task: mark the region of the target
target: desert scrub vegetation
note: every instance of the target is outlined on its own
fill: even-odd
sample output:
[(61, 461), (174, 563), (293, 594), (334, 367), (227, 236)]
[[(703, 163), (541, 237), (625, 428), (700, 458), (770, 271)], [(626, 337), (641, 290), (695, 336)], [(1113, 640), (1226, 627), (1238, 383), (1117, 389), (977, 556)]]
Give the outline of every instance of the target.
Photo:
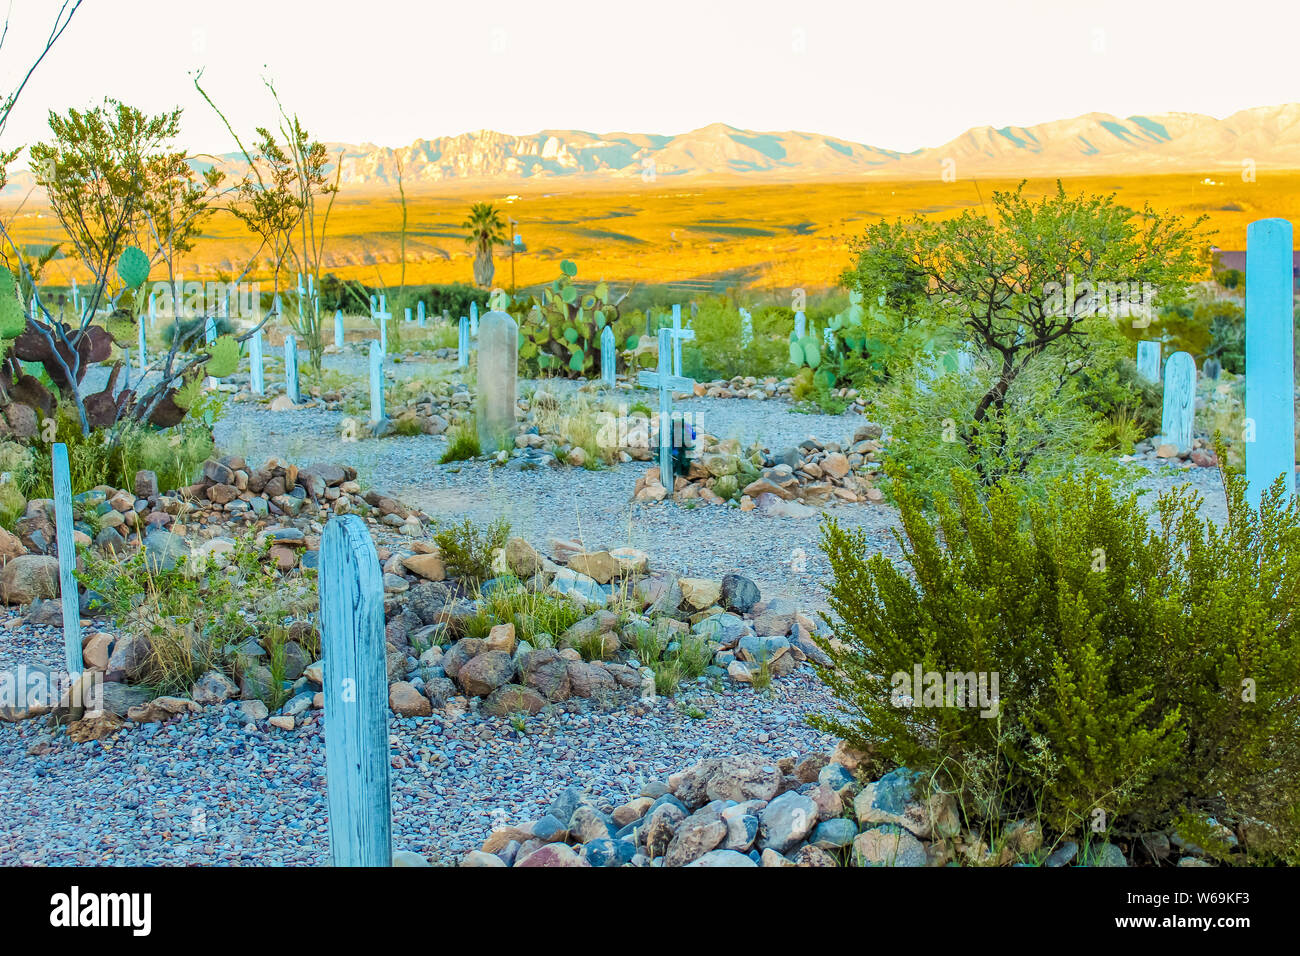
[[(1244, 837), (1237, 853), (1218, 843), (1201, 846), (1229, 861), (1300, 862), (1300, 646), (1295, 609), (1300, 598), (1300, 502), (1284, 500), (1280, 479), (1255, 511), (1245, 501), (1244, 479), (1224, 473), (1229, 519), (1222, 530), (1198, 513), (1199, 497), (1184, 487), (1160, 496), (1151, 525), (1135, 493), (1122, 493), (1097, 474), (1054, 481), (1042, 502), (1004, 484), (982, 492), (970, 477), (957, 472), (932, 521), (906, 492), (899, 497), (902, 530), (896, 533), (907, 568), (897, 568), (879, 552), (869, 557), (864, 533), (827, 522), (822, 541), (832, 569), (828, 617), (835, 637), (816, 639), (831, 659), (817, 673), (843, 703), (839, 711), (812, 716), (811, 723), (872, 752), (881, 763), (923, 769), (960, 798), (971, 827), (997, 833), (1001, 822), (1028, 816), (1058, 835), (1085, 834), (1100, 811), (1113, 831), (1137, 833), (1173, 824), (1186, 833), (1207, 832), (1209, 819), (1236, 824)], [(995, 714), (953, 694), (970, 684), (908, 689), (916, 670), (928, 675), (989, 675)]]
[[(54, 441), (67, 444), (71, 482), (75, 492), (106, 484), (119, 488), (132, 488), (136, 471), (149, 470), (156, 473), (160, 490), (173, 490), (192, 484), (198, 476), (204, 462), (215, 452), (211, 424), (218, 417), (213, 413), (208, 420), (188, 420), (164, 430), (142, 423), (122, 423), (113, 429), (97, 430), (86, 436), (73, 416), (61, 413), (56, 422)], [(19, 491), (27, 498), (47, 498), (53, 495), (50, 445), (34, 444), (26, 448), (26, 455), (14, 450), (6, 453), (7, 468)]]
[(459, 522), (440, 524), (434, 534), (434, 540), (442, 557), (447, 573), (455, 577), (469, 579), (477, 584), (492, 578), (498, 553), (503, 549), (509, 536), (510, 522), (503, 518), (496, 519), (484, 527), (477, 525), (468, 517)]
[(282, 632), (285, 615), (307, 611), (293, 606), (293, 589), (280, 587), (271, 568), (261, 561), (265, 549), (250, 535), (240, 539), (228, 553), (178, 563), (169, 567), (155, 559), (143, 546), (114, 557), (86, 549), (78, 579), (94, 595), (93, 600), (125, 633), (144, 636), (148, 641), (149, 655), (132, 682), (150, 686), (159, 694), (188, 696), (194, 681), (209, 669), (228, 670), (236, 666), (233, 651), (247, 640), (262, 640), (274, 660), (277, 632)]

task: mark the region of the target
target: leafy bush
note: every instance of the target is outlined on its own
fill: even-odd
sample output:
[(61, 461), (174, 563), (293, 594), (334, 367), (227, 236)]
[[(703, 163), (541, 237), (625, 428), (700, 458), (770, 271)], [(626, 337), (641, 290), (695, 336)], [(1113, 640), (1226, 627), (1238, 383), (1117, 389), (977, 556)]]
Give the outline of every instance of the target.
[[(789, 361), (787, 339), (793, 324), (793, 312), (787, 309), (768, 307), (753, 310), (751, 317), (753, 338), (746, 344), (742, 337), (743, 321), (736, 304), (724, 298), (715, 298), (703, 301), (689, 324), (696, 338), (683, 343), (683, 371), (689, 377), (704, 381), (741, 376), (765, 377), (785, 375)], [(671, 325), (671, 317), (662, 317), (658, 324)]]
[(1012, 482), (1034, 494), (1041, 494), (1051, 479), (1076, 472), (1083, 464), (1099, 470), (1111, 470), (1115, 466), (1093, 450), (1104, 445), (1104, 427), (1098, 414), (1090, 409), (1079, 394), (1079, 383), (1056, 373), (1057, 363), (1045, 354), (1023, 371), (1010, 387), (1000, 409), (990, 409), (980, 427), (974, 427), (972, 413), (996, 372), (977, 360), (970, 373), (952, 372), (937, 374), (932, 364), (919, 363), (911, 373), (894, 375), (888, 385), (875, 394), (878, 418), (891, 423), (889, 438), (882, 455), (887, 477), (883, 489), (896, 500), (902, 488), (926, 503), (946, 497), (953, 469), (961, 470), (986, 486), (1003, 481)]
[[(150, 470), (156, 473), (160, 490), (175, 490), (194, 483), (204, 463), (215, 451), (210, 424), (191, 418), (172, 428), (157, 429), (145, 424), (128, 423), (120, 425), (112, 432), (102, 430), (85, 437), (74, 417), (60, 413), (56, 426), (55, 442), (65, 442), (68, 448), (70, 475), (74, 493), (103, 484), (129, 489), (134, 488), (134, 475), (139, 470)], [(30, 498), (52, 497), (52, 466), (50, 446), (36, 445), (31, 448), (32, 466), (19, 477), (20, 489)]]
[[(1148, 828), (1207, 815), (1237, 823), (1251, 856), (1300, 861), (1300, 646), (1295, 608), (1300, 598), (1300, 502), (1284, 500), (1279, 479), (1257, 512), (1245, 503), (1243, 479), (1225, 474), (1229, 521), (1222, 530), (1199, 515), (1199, 497), (1183, 488), (1160, 497), (1153, 525), (1133, 494), (1116, 494), (1110, 483), (1094, 474), (1057, 481), (1043, 503), (1001, 486), (982, 500), (974, 483), (957, 473), (932, 526), (911, 496), (900, 497), (904, 571), (873, 550), (864, 532), (826, 523), (822, 541), (835, 576), (829, 592), (834, 638), (817, 639), (832, 661), (817, 672), (843, 705), (839, 713), (818, 715), (811, 721), (894, 764), (928, 768), (959, 794), (976, 824), (1035, 814), (1062, 835), (1087, 829), (1099, 808), (1111, 824)], [(922, 672), (999, 675), (995, 720), (973, 706), (911, 706), (896, 694), (918, 667)], [(918, 704), (936, 702), (914, 689)]]
[(493, 577), (492, 565), (495, 553), (504, 546), (509, 536), (510, 524), (506, 519), (498, 519), (490, 523), (485, 529), (476, 525), (467, 517), (458, 524), (451, 524), (441, 527), (434, 536), (448, 573), (454, 576), (480, 582)]

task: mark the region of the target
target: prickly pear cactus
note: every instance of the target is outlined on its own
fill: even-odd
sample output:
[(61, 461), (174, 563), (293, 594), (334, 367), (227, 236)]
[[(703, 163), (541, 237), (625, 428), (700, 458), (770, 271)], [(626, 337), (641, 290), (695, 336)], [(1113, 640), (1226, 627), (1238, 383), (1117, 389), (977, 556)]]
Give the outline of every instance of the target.
[(231, 335), (222, 335), (217, 338), (208, 349), (210, 358), (203, 366), (206, 374), (219, 378), (225, 377), (234, 373), (238, 366), (240, 355), (240, 347), (238, 341)]
[(534, 297), (530, 310), (519, 324), (519, 359), (526, 367), (574, 378), (596, 377), (600, 369), (600, 336), (607, 326), (611, 328), (618, 352), (635, 348), (639, 340), (632, 320), (620, 316), (618, 305), (612, 302), (607, 284), (601, 281), (590, 293), (582, 294), (573, 282), (578, 267), (568, 259), (561, 263), (561, 276), (542, 290), (541, 297)]
[(118, 275), (129, 289), (139, 288), (148, 279), (150, 268), (149, 259), (143, 251), (136, 247), (130, 246), (123, 250), (117, 262), (116, 269)]
[(18, 299), (13, 275), (6, 269), (0, 268), (0, 339), (11, 340), (20, 335), (26, 327), (27, 318), (22, 305)]

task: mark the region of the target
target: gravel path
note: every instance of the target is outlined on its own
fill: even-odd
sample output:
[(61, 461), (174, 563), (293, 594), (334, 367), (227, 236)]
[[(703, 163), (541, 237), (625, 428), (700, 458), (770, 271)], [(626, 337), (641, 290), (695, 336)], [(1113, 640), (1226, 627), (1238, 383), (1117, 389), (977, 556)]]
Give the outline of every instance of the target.
[[(438, 465), (448, 442), (440, 436), (391, 437), (340, 444), (341, 413), (309, 408), (274, 413), (249, 402), (231, 402), (216, 429), (218, 447), (258, 462), (271, 454), (298, 463), (346, 459), (368, 484), (417, 506), (435, 517), (484, 523), (500, 516), (509, 519), (513, 531), (544, 551), (552, 538), (577, 538), (590, 547), (629, 545), (648, 551), (656, 565), (699, 577), (739, 572), (756, 581), (766, 596), (788, 596), (813, 609), (825, 603), (820, 583), (829, 569), (819, 549), (819, 520), (790, 518), (701, 504), (691, 509), (671, 503), (635, 505), (630, 501), (637, 478), (654, 464), (634, 462), (599, 471), (562, 467), (520, 473), (477, 462)], [(697, 428), (721, 438), (739, 438), (745, 445), (756, 441), (777, 453), (809, 437), (846, 444), (865, 419), (851, 412), (838, 415), (796, 413), (787, 401), (695, 398), (676, 402), (674, 408), (694, 414)], [(891, 508), (847, 504), (829, 509), (844, 525), (865, 528), (882, 551), (897, 553), (889, 530), (897, 521)], [(363, 370), (358, 356), (327, 356), (326, 367), (358, 376)], [(447, 369), (451, 362), (406, 362), (390, 366), (398, 377), (410, 376), (431, 365)], [(562, 395), (572, 384), (552, 380), (535, 384)], [(644, 400), (647, 392), (628, 391), (629, 401)]]

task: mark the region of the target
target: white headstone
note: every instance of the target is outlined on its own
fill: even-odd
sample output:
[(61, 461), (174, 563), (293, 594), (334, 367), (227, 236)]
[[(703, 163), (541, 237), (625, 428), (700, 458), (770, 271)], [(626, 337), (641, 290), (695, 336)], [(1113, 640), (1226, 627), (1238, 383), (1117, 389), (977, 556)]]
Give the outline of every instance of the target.
[(490, 311), (483, 316), (478, 343), (478, 381), (476, 422), (480, 446), (484, 452), (492, 452), (513, 446), (513, 436), (516, 429), (518, 326), (510, 315), (500, 311)]

